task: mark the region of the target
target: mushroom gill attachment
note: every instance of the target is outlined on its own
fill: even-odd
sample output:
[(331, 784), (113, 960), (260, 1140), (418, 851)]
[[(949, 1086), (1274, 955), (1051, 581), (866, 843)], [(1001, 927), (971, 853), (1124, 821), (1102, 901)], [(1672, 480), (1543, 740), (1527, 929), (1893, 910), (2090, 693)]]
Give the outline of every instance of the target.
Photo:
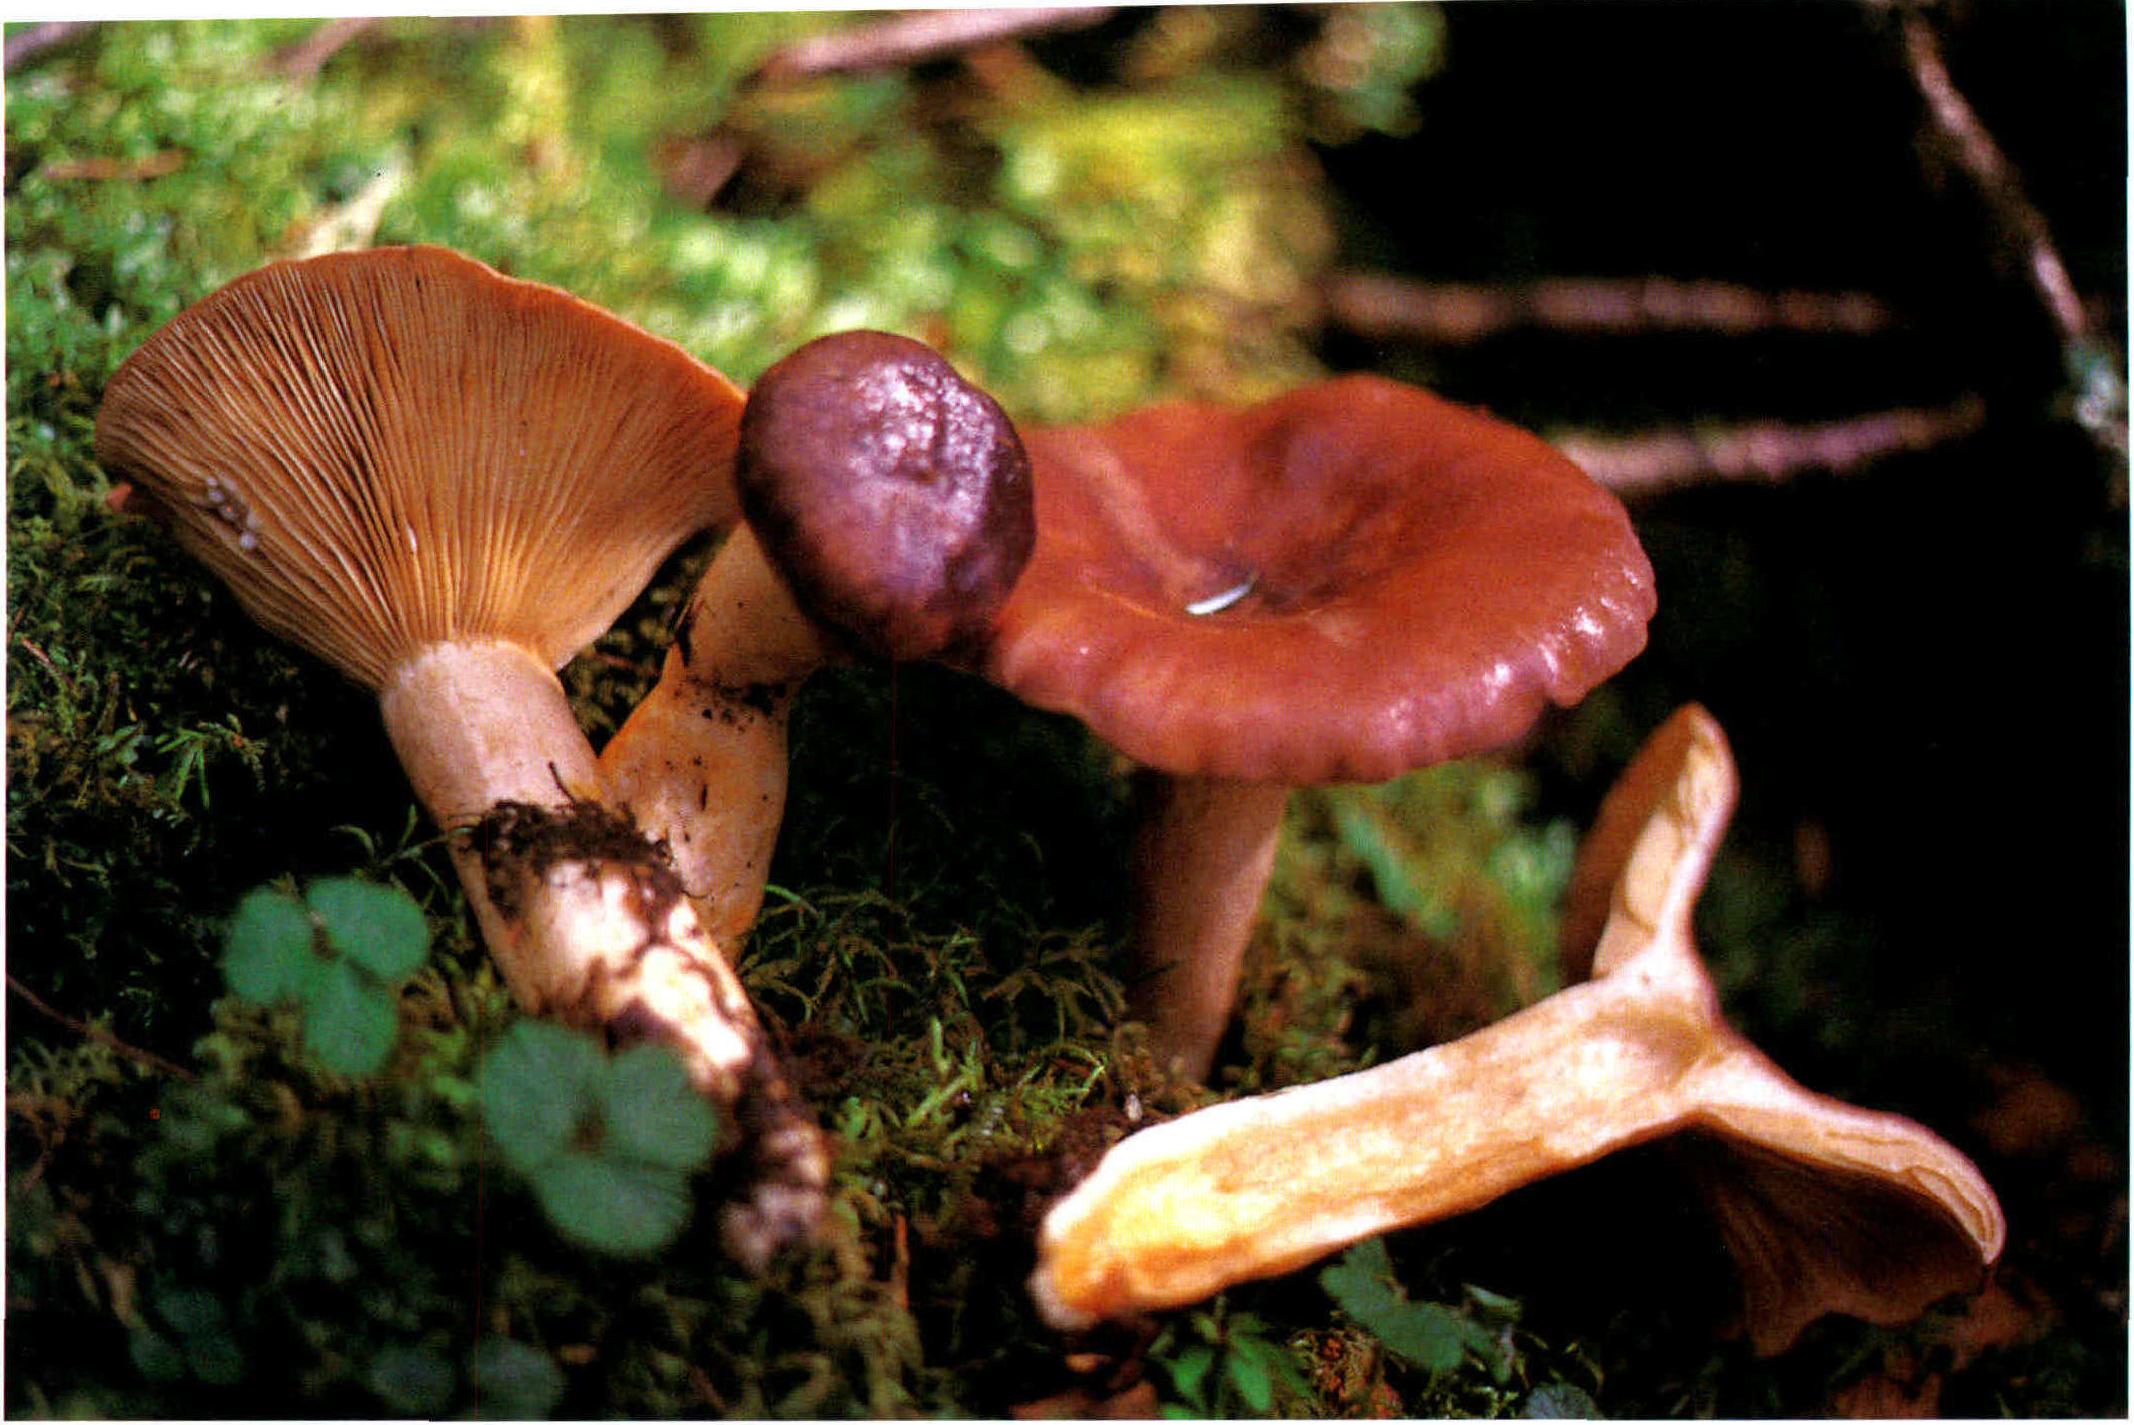
[(682, 538), (736, 516), (731, 471), (741, 393), (680, 349), (558, 290), (512, 279), (446, 250), (414, 246), (274, 264), (239, 279), (180, 314), (132, 355), (110, 381), (96, 427), (99, 460), (146, 491), (181, 544), (215, 573), (256, 620), (379, 694), (385, 727), (419, 800), (443, 830), (493, 956), (526, 1010), (678, 1047), (698, 1087), (750, 1124), (758, 1174), (753, 1196), (727, 1211), (728, 1244), (752, 1261), (812, 1229), (828, 1176), (824, 1145), (783, 1082), (742, 988), (649, 842), (607, 810), (606, 784), (553, 670), (606, 628)]
[(988, 633), (1035, 544), (1029, 463), (1014, 428), (997, 405), (921, 342), (860, 330), (817, 339), (772, 366), (751, 391), (740, 422), (738, 478), (747, 524), (734, 530), (700, 581), (657, 684), (603, 752), (601, 761), (619, 799), (668, 847), (702, 917), (721, 936), (745, 932), (759, 910), (786, 794), (786, 727), (792, 698), (815, 669), (857, 653), (893, 659), (965, 660)]
[(1909, 1319), (1941, 1296), (1976, 1287), (2005, 1244), (2005, 1222), (1991, 1189), (1964, 1155), (1911, 1119), (1853, 1107), (1801, 1088), (1727, 1024), (1691, 937), (1690, 916), (1738, 792), (1733, 764), (1716, 722), (1692, 705), (1657, 732), (1604, 804), (1582, 885), (1604, 902), (1592, 978), (1473, 1034), (1371, 1070), (1199, 1111), (1126, 1138), (1045, 1218), (1031, 1290), (1046, 1318), (1063, 1327), (1195, 1301), (1235, 1282), (1282, 1273), (1365, 1237), (1476, 1208), (1513, 1189), (1636, 1143), (1683, 1134), (1744, 1280), (1743, 1313), (1753, 1345), (1766, 1355), (1786, 1348), (1820, 1314), (1842, 1311), (1884, 1325)]
[(1266, 882), (1288, 787), (1339, 781), (1376, 781), (1517, 741), (1550, 704), (1571, 705), (1640, 651), (1654, 606), (1651, 571), (1620, 502), (1534, 436), (1410, 386), (1360, 374), (1320, 383), (1247, 408), (1174, 403), (1102, 424), (1025, 430), (1036, 485), (1038, 544), (987, 645), (982, 671), (1032, 705), (1070, 713), (1154, 773), (1137, 853), (1134, 1014), (1151, 1022), (1157, 1053), (1188, 1078), (1206, 1074), (1233, 999), (1238, 969)]

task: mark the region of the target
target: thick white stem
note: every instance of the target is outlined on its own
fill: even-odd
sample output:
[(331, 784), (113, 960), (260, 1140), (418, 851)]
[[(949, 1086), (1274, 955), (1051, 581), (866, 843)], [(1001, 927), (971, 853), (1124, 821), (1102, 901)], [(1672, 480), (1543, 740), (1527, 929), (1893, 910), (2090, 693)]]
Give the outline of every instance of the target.
[(748, 528), (740, 525), (721, 548), (693, 594), (681, 635), (666, 656), (661, 678), (601, 754), (600, 766), (617, 804), (627, 808), (649, 836), (665, 841), (676, 870), (708, 931), (724, 941), (740, 936), (757, 918), (783, 812), (787, 781), (787, 727), (791, 700), (804, 680), (832, 656), (824, 638), (797, 607)]
[(1138, 787), (1141, 819), (1135, 842), (1134, 982), (1130, 990), (1129, 1014), (1150, 1024), (1151, 1046), (1161, 1066), (1181, 1078), (1205, 1078), (1233, 1008), (1242, 962), (1272, 868), (1288, 787), (1276, 784), (1171, 776), (1150, 772)]
[(713, 938), (706, 934), (672, 870), (649, 841), (607, 806), (598, 765), (555, 677), (532, 653), (508, 644), (484, 642), (433, 645), (394, 669), (380, 696), (388, 732), (421, 801), (450, 836), (453, 857), (494, 959), (523, 1009), (628, 1039), (653, 1038), (679, 1049), (699, 1090), (727, 1107), (750, 1129), (762, 1179), (728, 1217), (729, 1245), (752, 1262), (812, 1231), (827, 1180), (827, 1150), (777, 1070), (745, 991)]

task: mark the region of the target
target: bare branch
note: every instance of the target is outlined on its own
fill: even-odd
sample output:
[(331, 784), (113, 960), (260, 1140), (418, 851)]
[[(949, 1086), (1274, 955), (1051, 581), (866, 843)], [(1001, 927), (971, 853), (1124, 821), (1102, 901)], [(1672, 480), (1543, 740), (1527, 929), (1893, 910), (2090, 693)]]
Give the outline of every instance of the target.
[(1864, 292), (1770, 292), (1714, 281), (1683, 282), (1662, 278), (1615, 280), (1555, 279), (1520, 285), (1487, 285), (1425, 282), (1362, 271), (1333, 274), (1323, 289), (1329, 315), (1337, 323), (1364, 336), (1409, 338), (1437, 345), (1462, 345), (1522, 328), (1585, 333), (1622, 334), (1658, 331), (1701, 331), (1732, 335), (1779, 331), (1847, 335), (1877, 334), (1895, 323), (1882, 301)]
[(0, 65), (9, 69), (93, 26), (97, 21), (48, 21), (32, 25), (7, 38), (0, 48)]
[(50, 181), (90, 180), (95, 181), (125, 180), (142, 181), (168, 175), (181, 169), (187, 161), (187, 154), (180, 150), (165, 150), (136, 159), (90, 158), (50, 161), (41, 166), (39, 174)]
[(379, 22), (378, 17), (341, 17), (322, 24), (303, 40), (279, 50), (269, 59), (267, 68), (291, 80), (306, 80), (314, 76), (333, 55)]
[(1111, 16), (1111, 7), (1062, 6), (1019, 9), (974, 9), (914, 12), (810, 37), (779, 50), (759, 70), (760, 78), (782, 80), (918, 63), (1011, 38), (1088, 27)]
[(2022, 178), (1951, 77), (1935, 30), (1920, 9), (1908, 4), (1897, 6), (1905, 59), (1938, 133), (1981, 197), (1999, 241), (2022, 257), (2026, 274), (2059, 333), (2064, 363), (2074, 388), (2074, 419), (2101, 445), (2124, 460), (2128, 450), (2125, 379), (2120, 360), (2108, 341), (2101, 338), (2071, 280), (2044, 216), (2027, 194)]
[(53, 1007), (27, 988), (10, 973), (4, 976), (7, 987), (27, 1002), (31, 1007), (81, 1036), (101, 1044), (126, 1057), (187, 1082), (197, 1081), (197, 1075), (182, 1066), (151, 1052), (126, 1043), (102, 1027), (80, 1020)]
[(1810, 469), (1844, 473), (1892, 454), (1926, 449), (1967, 437), (1983, 427), (1985, 407), (1977, 396), (1968, 396), (1950, 405), (1936, 408), (1899, 408), (1821, 424), (1754, 423), (1742, 426), (1648, 431), (1623, 437), (1571, 430), (1552, 435), (1551, 443), (1600, 483), (1624, 495), (1642, 495), (1695, 484), (1719, 482), (1777, 482)]

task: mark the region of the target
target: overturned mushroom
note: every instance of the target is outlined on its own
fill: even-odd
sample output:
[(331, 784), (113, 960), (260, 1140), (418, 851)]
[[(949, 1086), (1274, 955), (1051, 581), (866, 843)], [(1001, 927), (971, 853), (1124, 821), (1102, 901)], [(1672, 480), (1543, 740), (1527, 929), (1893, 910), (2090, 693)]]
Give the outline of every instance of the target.
[(885, 658), (961, 660), (986, 635), (1034, 542), (1028, 464), (1014, 429), (995, 403), (921, 342), (864, 330), (818, 339), (770, 367), (751, 392), (740, 425), (738, 479), (748, 524), (732, 532), (698, 585), (658, 682), (602, 754), (601, 765), (618, 799), (670, 847), (678, 870), (714, 934), (737, 935), (754, 921), (784, 808), (787, 713), (796, 688), (817, 668), (859, 652)]
[(1045, 1218), (1031, 1290), (1046, 1317), (1061, 1327), (1191, 1302), (1238, 1281), (1278, 1274), (1376, 1233), (1473, 1209), (1518, 1186), (1664, 1135), (1690, 1135), (1703, 1188), (1744, 1277), (1744, 1323), (1759, 1352), (1777, 1352), (1826, 1311), (1888, 1324), (1910, 1319), (1941, 1296), (1976, 1287), (2002, 1249), (2006, 1229), (1994, 1194), (1965, 1156), (1909, 1118), (1856, 1108), (1803, 1089), (1727, 1025), (1691, 937), (1691, 914), (1737, 794), (1735, 771), (1717, 723), (1692, 705), (1656, 733), (1607, 798), (1577, 871), (1567, 935), (1591, 944), (1592, 978), (1475, 1033), (1372, 1070), (1200, 1111), (1126, 1138)]
[(254, 619), (379, 693), (386, 730), (422, 803), (442, 829), (490, 948), (519, 1002), (530, 1011), (676, 1045), (699, 1088), (738, 1114), (751, 1133), (761, 1178), (724, 1224), (736, 1253), (755, 1262), (813, 1227), (828, 1178), (823, 1143), (782, 1078), (743, 991), (653, 844), (610, 809), (595, 758), (553, 671), (606, 627), (683, 537), (734, 517), (730, 466), (740, 393), (683, 351), (557, 290), (511, 279), (443, 249), (407, 247), (272, 265), (238, 280), (181, 314), (131, 356), (108, 386), (96, 430), (99, 459), (146, 491), (181, 544), (217, 574)]
[(1641, 649), (1653, 604), (1650, 570), (1618, 502), (1533, 436), (1414, 388), (1375, 377), (1351, 375), (1241, 409), (1188, 404), (1155, 407), (1103, 425), (1026, 430), (1037, 489), (1038, 545), (986, 648), (984, 672), (1031, 704), (1076, 715), (1109, 743), (1151, 770), (1139, 843), (1133, 1011), (1151, 1022), (1158, 1057), (1189, 1078), (1206, 1074), (1232, 1005), (1240, 964), (1269, 874), (1288, 789), (1306, 783), (1384, 780), (1423, 766), (1500, 747), (1524, 735), (1548, 703), (1573, 704)]

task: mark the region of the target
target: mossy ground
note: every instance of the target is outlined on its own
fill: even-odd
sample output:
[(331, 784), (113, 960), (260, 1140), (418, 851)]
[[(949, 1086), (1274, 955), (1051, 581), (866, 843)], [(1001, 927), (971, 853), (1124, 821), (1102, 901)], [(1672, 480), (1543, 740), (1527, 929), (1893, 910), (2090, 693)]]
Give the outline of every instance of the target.
[[(9, 975), (8, 1109), (8, 1411), (139, 1416), (452, 1414), (543, 1405), (562, 1415), (948, 1415), (1182, 1403), (1181, 1354), (1272, 1341), (1310, 1389), (1274, 1388), (1283, 1414), (1506, 1413), (1583, 1400), (1615, 1414), (1803, 1414), (1926, 1403), (1957, 1414), (2125, 1412), (2125, 542), (2105, 474), (2053, 411), (2053, 354), (1957, 206), (1921, 191), (1900, 84), (1867, 26), (1834, 12), (1644, 16), (1644, 52), (1553, 6), (1154, 11), (964, 60), (790, 84), (751, 76), (781, 42), (849, 22), (827, 14), (382, 22), (305, 79), (271, 65), (313, 22), (101, 25), (11, 70), (7, 90)], [(1749, 788), (1702, 914), (1706, 947), (1740, 1023), (1810, 1084), (1917, 1115), (1977, 1155), (2008, 1204), (2013, 1243), (1996, 1292), (1893, 1332), (1830, 1320), (1771, 1363), (1721, 1339), (1723, 1263), (1659, 1153), (1635, 1152), (1390, 1244), (1409, 1295), (1486, 1315), (1501, 1353), (1434, 1376), (1402, 1365), (1340, 1316), (1310, 1271), (1064, 1347), (1021, 1294), (1035, 1211), (1134, 1117), (1180, 1111), (1202, 1096), (1159, 1085), (1118, 1019), (1126, 801), (1122, 770), (1075, 727), (937, 670), (842, 670), (817, 678), (798, 705), (788, 832), (742, 970), (840, 1153), (824, 1244), (757, 1283), (721, 1262), (707, 1213), (656, 1261), (605, 1260), (562, 1242), (482, 1140), (473, 1074), (513, 1013), (476, 941), (440, 844), (412, 807), (366, 696), (260, 632), (154, 528), (110, 513), (89, 438), (104, 381), (143, 336), (230, 277), (329, 236), (381, 202), (371, 242), (436, 241), (612, 307), (745, 381), (806, 337), (861, 324), (936, 341), (1020, 414), (1064, 420), (1178, 393), (1244, 399), (1342, 365), (1420, 377), (1536, 425), (1816, 414), (1985, 389), (1996, 421), (1966, 446), (1776, 491), (1693, 491), (1637, 510), (1663, 589), (1651, 653), (1514, 760), (1297, 799), (1215, 1097), (1316, 1079), (1466, 1030), (1554, 987), (1553, 920), (1577, 827), (1640, 736), (1683, 699), (1705, 700), (1733, 735)], [(1910, 310), (1966, 312), (1857, 349), (1746, 341), (1642, 352), (1524, 338), (1466, 355), (1364, 345), (1325, 326), (1313, 292), (1337, 262), (1491, 279), (1608, 269), (1874, 287)], [(401, 1046), (380, 1076), (344, 1079), (303, 1055), (292, 1016), (221, 997), (220, 929), (241, 893), (266, 880), (354, 872), (403, 885), (424, 904), (439, 946), (401, 1000)], [(1967, 55), (2090, 289), (2121, 290), (2125, 209), (2087, 186), (2096, 113), (2117, 114), (2102, 14), (2055, 9), (2048, 23), (1991, 15)], [(605, 738), (646, 686), (704, 549), (689, 549), (565, 676), (584, 722)], [(1653, 97), (1636, 165), (1548, 118), (1597, 93)], [(553, 1364), (560, 1396), (492, 1365), (501, 1340)], [(2071, 76), (2042, 111), (2012, 79), (2024, 56)], [(1845, 103), (1786, 109), (1789, 62)], [(742, 165), (714, 197), (691, 185), (724, 153)], [(1827, 167), (1773, 204), (1805, 149)], [(1723, 85), (1696, 54), (1754, 56)], [(1873, 224), (1828, 221), (1871, 192)]]

